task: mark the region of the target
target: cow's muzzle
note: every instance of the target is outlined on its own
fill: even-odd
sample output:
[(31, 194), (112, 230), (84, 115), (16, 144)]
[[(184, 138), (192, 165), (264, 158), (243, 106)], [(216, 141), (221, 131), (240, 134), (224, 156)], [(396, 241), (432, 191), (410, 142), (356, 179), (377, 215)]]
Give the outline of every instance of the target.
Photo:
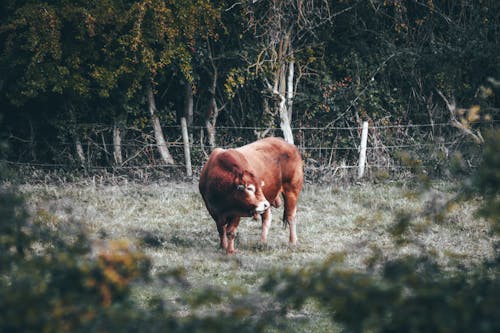
[(270, 203), (266, 200), (259, 202), (256, 207), (254, 211), (254, 214), (262, 214), (270, 207)]

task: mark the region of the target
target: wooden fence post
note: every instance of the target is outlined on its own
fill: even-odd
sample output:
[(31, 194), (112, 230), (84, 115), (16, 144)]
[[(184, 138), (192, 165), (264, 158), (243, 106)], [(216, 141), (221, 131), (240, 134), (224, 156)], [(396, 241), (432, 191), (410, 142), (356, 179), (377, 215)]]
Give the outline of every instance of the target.
[(358, 174), (358, 179), (362, 178), (364, 174), (365, 167), (366, 161), (367, 137), (368, 139), (368, 122), (364, 121), (362, 126), (362, 130), (361, 143), (359, 159)]
[(190, 152), (190, 146), (186, 118), (184, 117), (181, 118), (182, 138), (183, 136), (184, 149), (186, 168), (186, 173), (188, 177), (192, 177), (192, 170)]

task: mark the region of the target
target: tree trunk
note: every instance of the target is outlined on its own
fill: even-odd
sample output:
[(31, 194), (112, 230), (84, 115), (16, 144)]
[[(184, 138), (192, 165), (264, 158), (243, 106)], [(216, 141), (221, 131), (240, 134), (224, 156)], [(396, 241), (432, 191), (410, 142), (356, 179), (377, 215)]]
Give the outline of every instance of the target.
[(293, 111), (294, 86), (294, 61), (293, 59), (289, 61), (288, 66), (287, 87), (287, 104), (288, 118), (291, 124), (292, 121)]
[(84, 152), (83, 147), (79, 138), (76, 134), (75, 136), (75, 146), (77, 155), (82, 166), (85, 166), (85, 156)]
[(121, 166), (123, 163), (122, 153), (121, 142), (122, 137), (121, 134), (121, 129), (117, 121), (115, 120), (113, 127), (113, 153), (114, 161), (116, 165)]
[(215, 126), (217, 122), (217, 117), (219, 114), (219, 110), (217, 107), (217, 102), (215, 99), (215, 88), (217, 84), (217, 73), (218, 72), (214, 71), (211, 88), (209, 89), (210, 95), (210, 101), (208, 107), (208, 111), (206, 123), (208, 138), (208, 143), (210, 146), (210, 150), (215, 150), (215, 133), (216, 131)]
[(280, 98), (279, 108), (280, 120), (280, 127), (283, 133), (284, 139), (288, 142), (292, 144), (294, 144), (294, 140), (291, 125), (290, 119), (288, 117), (288, 111), (286, 105), (286, 99), (285, 97), (281, 95)]
[(291, 51), (290, 39), (287, 34), (280, 43), (277, 61), (281, 62), (274, 77), (274, 84), (272, 88), (273, 95), (277, 97), (279, 101), (278, 108), (278, 112), (280, 119), (280, 127), (283, 133), (284, 140), (294, 145), (294, 140), (291, 125), (291, 110), (293, 98), (293, 78), (294, 66), (293, 61), (288, 61), (284, 60), (285, 56), (289, 56)]
[(218, 75), (218, 70), (213, 60), (211, 53), (210, 54), (210, 58), (212, 70), (211, 74), (212, 76), (212, 80), (211, 85), (208, 90), (210, 94), (210, 100), (206, 116), (206, 120), (205, 122), (210, 149), (212, 150), (216, 148), (216, 125), (217, 119), (219, 112), (225, 107), (219, 108), (216, 99), (216, 91)]
[(85, 164), (86, 160), (82, 144), (80, 140), (80, 138), (78, 134), (78, 129), (76, 123), (76, 115), (73, 108), (71, 104), (65, 104), (65, 107), (68, 113), (69, 117), (69, 124), (70, 134), (73, 136), (75, 145), (76, 154), (79, 161), (82, 167), (85, 167)]
[(32, 159), (33, 161), (37, 161), (36, 147), (35, 140), (35, 132), (32, 120), (31, 121), (31, 117), (29, 117), (27, 118), (30, 130), (30, 136), (29, 143), (31, 154)]
[(291, 121), (289, 118), (289, 114), (287, 106), (287, 99), (285, 93), (286, 88), (285, 73), (281, 68), (279, 75), (278, 74), (273, 87), (271, 89), (274, 96), (278, 98), (279, 102), (277, 107), (280, 120), (280, 127), (282, 131), (284, 139), (289, 143), (294, 144), (293, 134), (291, 127)]
[[(216, 100), (215, 95), (211, 89), (211, 96), (209, 104), (209, 108), (206, 121), (206, 127), (208, 136), (208, 140), (211, 150), (216, 149), (216, 124), (219, 111)], [(213, 86), (215, 90), (215, 83), (216, 77), (214, 74), (214, 81)]]
[(101, 139), (103, 148), (102, 148), (104, 152), (104, 157), (106, 161), (106, 164), (110, 165), (110, 159), (109, 155), (110, 155), (108, 151), (108, 145), (107, 145), (105, 137), (104, 132), (101, 132), (100, 135), (101, 135)]
[[(294, 140), (291, 125), (291, 120), (289, 106), (290, 106), (289, 101), (291, 101), (293, 96), (293, 84), (294, 83), (290, 84), (290, 75), (288, 75), (288, 78), (285, 78), (286, 74), (286, 64), (284, 64), (281, 70), (279, 80), (279, 95), (280, 99), (279, 108), (280, 122), (280, 126), (282, 130), (284, 138), (288, 143), (294, 144)], [(292, 83), (293, 81), (293, 74), (292, 76)]]
[(175, 163), (169, 151), (164, 137), (159, 118), (157, 115), (157, 110), (154, 96), (151, 84), (148, 84), (147, 90), (149, 111), (150, 113), (151, 119), (153, 126), (155, 138), (157, 144), (158, 150), (162, 159), (165, 164), (170, 165)]
[(192, 87), (190, 83), (186, 81), (185, 92), (185, 98), (184, 115), (185, 119), (186, 117), (187, 126), (191, 126), (193, 122), (193, 93)]
[(208, 119), (206, 122), (207, 133), (208, 135), (208, 140), (210, 147), (211, 151), (212, 150), (216, 148), (216, 128)]
[(278, 112), (280, 119), (280, 127), (282, 131), (284, 139), (288, 142), (292, 144), (294, 143), (293, 135), (291, 127), (291, 123), (287, 106), (286, 89), (285, 71), (284, 66), (280, 69), (279, 75), (277, 77), (273, 90), (273, 94), (278, 97), (279, 101), (278, 108)]

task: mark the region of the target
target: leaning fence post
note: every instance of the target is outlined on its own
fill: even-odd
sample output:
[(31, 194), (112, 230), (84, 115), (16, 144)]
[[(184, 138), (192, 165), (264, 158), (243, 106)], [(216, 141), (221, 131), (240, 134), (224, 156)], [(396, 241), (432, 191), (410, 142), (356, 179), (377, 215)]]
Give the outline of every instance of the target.
[(362, 125), (362, 130), (361, 143), (359, 159), (358, 174), (358, 179), (362, 178), (364, 174), (365, 167), (366, 161), (367, 137), (368, 139), (368, 122), (364, 121)]
[(182, 136), (183, 137), (184, 149), (186, 168), (186, 172), (188, 177), (192, 177), (192, 170), (190, 154), (190, 149), (189, 138), (188, 134), (186, 118), (182, 116), (181, 120)]

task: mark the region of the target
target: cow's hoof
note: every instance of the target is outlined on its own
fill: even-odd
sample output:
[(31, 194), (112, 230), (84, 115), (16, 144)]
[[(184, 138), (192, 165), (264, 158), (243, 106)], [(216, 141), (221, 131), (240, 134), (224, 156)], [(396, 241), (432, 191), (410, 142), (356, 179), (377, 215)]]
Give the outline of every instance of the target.
[(271, 249), (270, 245), (269, 245), (266, 240), (266, 242), (261, 242), (257, 245), (256, 245), (255, 249), (258, 251), (267, 251)]
[(235, 250), (227, 250), (226, 253), (228, 255), (232, 255), (236, 254), (237, 251)]

